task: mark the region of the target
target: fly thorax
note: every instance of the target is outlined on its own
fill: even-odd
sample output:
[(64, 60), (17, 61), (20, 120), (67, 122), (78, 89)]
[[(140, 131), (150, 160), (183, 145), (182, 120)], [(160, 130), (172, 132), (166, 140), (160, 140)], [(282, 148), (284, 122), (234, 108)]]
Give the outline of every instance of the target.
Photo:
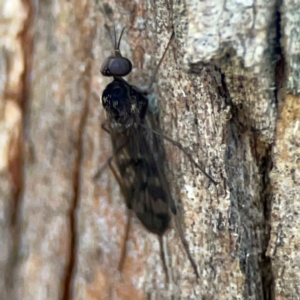
[(102, 97), (102, 102), (103, 106), (110, 117), (114, 120), (120, 123), (126, 124), (132, 115), (131, 110), (131, 104), (129, 92), (130, 87), (127, 82), (121, 79), (116, 79), (109, 84), (103, 92)]

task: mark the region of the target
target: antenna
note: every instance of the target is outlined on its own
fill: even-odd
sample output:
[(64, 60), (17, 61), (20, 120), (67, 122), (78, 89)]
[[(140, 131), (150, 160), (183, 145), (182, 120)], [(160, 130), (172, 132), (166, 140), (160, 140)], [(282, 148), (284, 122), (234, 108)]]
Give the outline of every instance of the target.
[(120, 35), (117, 47), (116, 49), (120, 50), (118, 49), (120, 49), (120, 45), (122, 37), (123, 34), (125, 29), (127, 28), (125, 27), (123, 27), (123, 28)]

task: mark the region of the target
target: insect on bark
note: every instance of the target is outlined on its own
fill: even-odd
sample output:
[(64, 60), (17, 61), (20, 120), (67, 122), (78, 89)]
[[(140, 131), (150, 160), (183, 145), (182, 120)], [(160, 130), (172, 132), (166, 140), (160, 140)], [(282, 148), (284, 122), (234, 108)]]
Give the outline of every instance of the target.
[[(217, 183), (193, 160), (192, 156), (185, 151), (180, 144), (161, 134), (157, 122), (148, 108), (148, 99), (139, 89), (125, 81), (122, 77), (128, 75), (132, 69), (132, 65), (129, 59), (123, 57), (120, 51), (120, 42), (125, 29), (124, 27), (117, 42), (115, 29), (114, 32), (114, 51), (113, 55), (105, 59), (101, 67), (101, 75), (113, 77), (113, 81), (107, 85), (102, 95), (102, 103), (107, 115), (106, 121), (102, 124), (102, 128), (110, 134), (113, 150), (113, 156), (107, 161), (119, 185), (128, 209), (128, 217), (123, 248), (119, 264), (119, 270), (122, 271), (123, 266), (126, 255), (126, 245), (133, 212), (148, 231), (152, 232), (158, 236), (160, 247), (160, 253), (166, 277), (168, 282), (168, 273), (163, 248), (162, 237), (170, 226), (172, 214), (175, 218), (176, 227), (185, 250), (197, 278), (199, 278), (197, 266), (191, 254), (181, 226), (176, 207), (171, 195), (168, 183), (163, 168), (165, 157), (163, 145), (163, 138), (180, 148), (197, 167), (215, 184)], [(155, 77), (158, 68), (174, 36), (174, 32), (154, 73)], [(99, 177), (101, 170), (94, 176)]]

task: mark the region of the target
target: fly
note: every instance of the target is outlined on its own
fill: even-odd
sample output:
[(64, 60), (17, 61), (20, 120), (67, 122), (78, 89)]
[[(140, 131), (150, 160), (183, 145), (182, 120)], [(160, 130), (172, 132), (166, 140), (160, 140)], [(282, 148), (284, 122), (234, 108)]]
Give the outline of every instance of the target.
[[(165, 159), (165, 153), (162, 138), (166, 139), (181, 149), (196, 166), (215, 184), (215, 180), (200, 167), (186, 150), (178, 143), (160, 133), (158, 122), (148, 108), (148, 100), (145, 94), (122, 78), (130, 73), (132, 69), (132, 64), (130, 60), (122, 56), (120, 49), (120, 43), (125, 28), (123, 28), (118, 41), (114, 30), (114, 51), (113, 55), (105, 59), (100, 70), (103, 76), (113, 77), (113, 81), (107, 85), (102, 95), (102, 104), (106, 112), (107, 120), (102, 124), (102, 128), (110, 134), (113, 150), (113, 154), (108, 163), (119, 185), (129, 212), (125, 234), (124, 243), (118, 269), (122, 271), (126, 255), (126, 245), (133, 212), (146, 229), (158, 236), (160, 247), (160, 253), (167, 280), (168, 274), (163, 248), (162, 237), (170, 226), (171, 215), (174, 215), (179, 235), (197, 278), (199, 278), (197, 266), (191, 254), (178, 217), (176, 207), (170, 191), (163, 167)], [(174, 36), (174, 32), (154, 73), (152, 82)], [(99, 177), (101, 171), (94, 176)]]

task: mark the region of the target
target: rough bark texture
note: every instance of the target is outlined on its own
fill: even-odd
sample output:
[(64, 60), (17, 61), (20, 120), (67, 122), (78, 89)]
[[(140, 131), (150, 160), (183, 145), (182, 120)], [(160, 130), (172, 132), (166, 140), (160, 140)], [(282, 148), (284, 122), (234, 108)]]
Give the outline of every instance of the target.
[[(66, 1), (7, 1), (1, 0), (1, 15), (0, 92), (0, 195), (1, 199), (0, 238), (0, 299), (40, 299), (300, 299), (299, 215), (300, 203), (300, 134), (299, 130), (300, 112), (300, 7), (291, 1), (248, 2), (236, 1), (159, 0), (115, 1), (90, 0)], [(123, 26), (127, 27), (121, 45), (122, 54), (132, 61), (134, 68), (127, 81), (143, 89), (147, 87), (174, 28), (175, 37), (159, 70), (153, 90), (151, 105), (158, 109), (163, 133), (181, 143), (219, 184), (215, 187), (193, 166), (182, 152), (166, 141), (165, 145), (168, 156), (166, 170), (174, 198), (178, 204), (186, 238), (201, 275), (198, 283), (173, 225), (164, 238), (171, 283), (166, 285), (156, 236), (151, 235), (134, 219), (127, 246), (128, 251), (122, 275), (117, 270), (127, 216), (125, 206), (116, 181), (107, 167), (99, 181), (93, 181), (93, 176), (112, 154), (108, 134), (100, 128), (105, 116), (100, 100), (102, 91), (110, 80), (102, 77), (99, 72), (101, 62), (112, 52), (112, 45), (103, 24), (115, 25), (118, 33)]]

